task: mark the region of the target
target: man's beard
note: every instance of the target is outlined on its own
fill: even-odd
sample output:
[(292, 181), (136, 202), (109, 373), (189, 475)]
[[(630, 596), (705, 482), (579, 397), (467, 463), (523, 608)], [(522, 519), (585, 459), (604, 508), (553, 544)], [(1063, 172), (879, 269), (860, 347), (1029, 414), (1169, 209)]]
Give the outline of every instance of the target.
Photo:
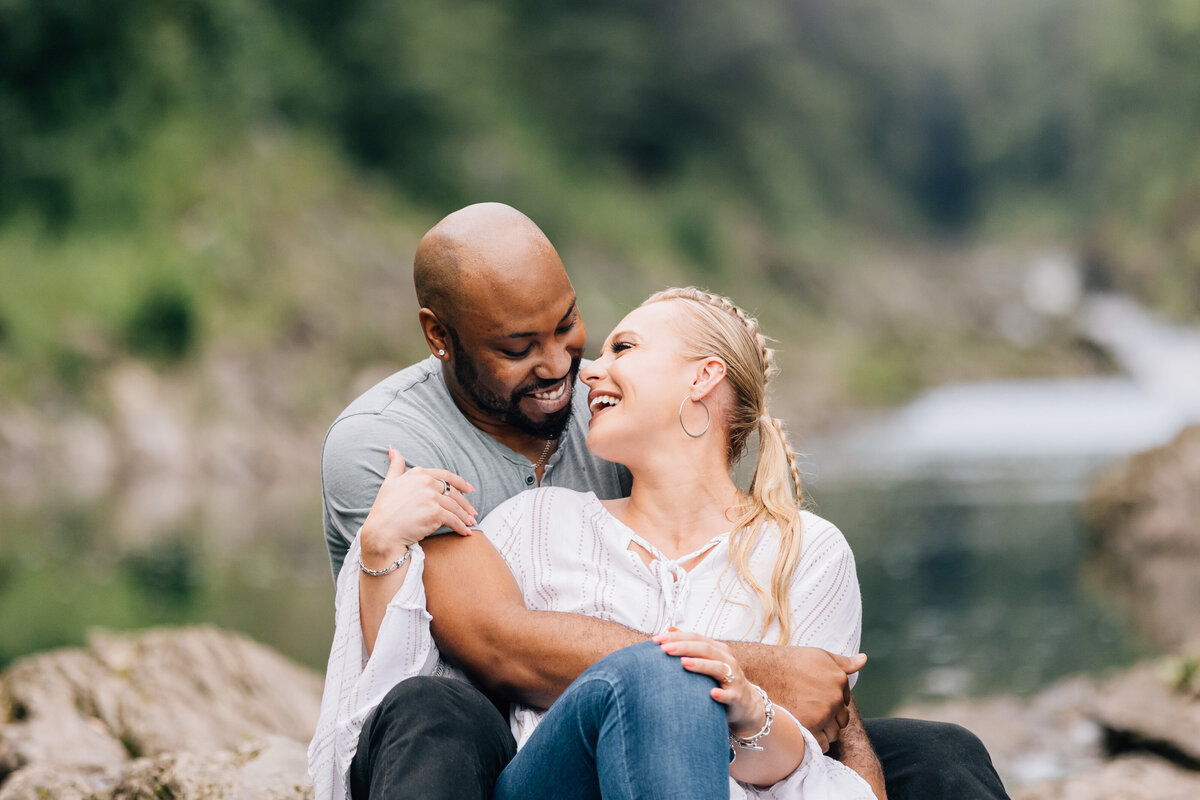
[[(548, 416), (541, 422), (533, 420), (522, 411), (519, 405), (521, 399), (531, 392), (542, 391), (558, 384), (560, 380), (541, 381), (518, 388), (507, 399), (489, 389), (479, 380), (479, 371), (475, 363), (459, 346), (456, 338), (452, 338), (451, 343), (454, 354), (454, 372), (457, 382), (477, 407), (497, 420), (532, 436), (543, 439), (558, 439), (568, 423), (574, 403), (571, 399), (563, 409)], [(580, 357), (574, 357), (566, 378), (568, 382), (568, 392), (572, 391), (580, 365)]]

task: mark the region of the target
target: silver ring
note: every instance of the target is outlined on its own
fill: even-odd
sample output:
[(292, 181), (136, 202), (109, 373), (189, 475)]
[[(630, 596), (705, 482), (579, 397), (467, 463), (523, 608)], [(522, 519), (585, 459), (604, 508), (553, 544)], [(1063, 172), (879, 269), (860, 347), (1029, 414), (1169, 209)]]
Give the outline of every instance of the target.
[(734, 678), (734, 674), (731, 666), (726, 663), (726, 673), (722, 680), (722, 684), (728, 684), (732, 682)]
[(448, 495), (450, 492), (451, 486), (446, 480), (442, 479), (438, 479), (443, 485), (443, 491), (440, 493), (443, 495)]

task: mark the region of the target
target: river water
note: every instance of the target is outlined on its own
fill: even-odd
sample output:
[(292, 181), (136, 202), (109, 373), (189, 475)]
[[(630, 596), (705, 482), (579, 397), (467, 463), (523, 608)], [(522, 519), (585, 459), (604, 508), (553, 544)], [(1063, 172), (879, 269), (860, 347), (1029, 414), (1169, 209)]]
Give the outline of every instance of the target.
[(863, 649), (872, 657), (856, 691), (865, 713), (884, 713), (897, 703), (1001, 692), (1027, 693), (1072, 672), (1099, 673), (1155, 650), (1125, 619), (1120, 598), (1097, 579), (1089, 578), (1087, 533), (1080, 517), (1080, 504), (1095, 473), (1124, 456), (1167, 442), (1186, 425), (1200, 422), (1200, 329), (1163, 323), (1124, 297), (1092, 296), (1082, 300), (1075, 316), (1081, 335), (1110, 352), (1124, 374), (1109, 377), (985, 382), (937, 387), (904, 407), (835, 437), (814, 443), (809, 453), (809, 492), (817, 511), (841, 526), (855, 550), (864, 601)]
[[(864, 601), (863, 649), (871, 656), (856, 693), (865, 715), (882, 715), (906, 701), (1003, 692), (1031, 692), (1065, 673), (1102, 671), (1154, 650), (1124, 622), (1118, 602), (1103, 585), (1085, 578), (1087, 542), (1078, 514), (1078, 503), (1095, 471), (1124, 454), (1166, 441), (1188, 421), (1200, 420), (1200, 334), (1155, 323), (1137, 308), (1116, 301), (1090, 317), (1122, 360), (1126, 375), (1100, 379), (986, 383), (938, 388), (909, 405), (833, 439), (812, 443), (806, 460), (815, 510), (840, 526), (855, 549)], [(54, 646), (81, 643), (89, 626), (126, 628), (208, 621), (246, 633), (317, 669), (323, 668), (332, 631), (332, 583), (323, 544), (317, 498), (256, 509), (255, 519), (232, 537), (226, 523), (197, 523), (130, 541), (110, 498), (90, 503), (0, 504), (0, 667), (21, 655)], [(1140, 344), (1112, 337), (1113, 330), (1136, 331)], [(1158, 356), (1167, 345), (1178, 348), (1165, 360)]]
[(855, 552), (864, 605), (862, 648), (870, 658), (855, 692), (865, 716), (882, 715), (901, 703), (1008, 692), (1029, 694), (1059, 677), (1076, 672), (1096, 673), (1130, 661), (1152, 649), (1123, 623), (1120, 605), (1081, 570), (1088, 552), (1076, 502), (1064, 499), (1036, 499), (1019, 485), (991, 485), (986, 493), (932, 477), (891, 484), (817, 484), (809, 491), (819, 513), (836, 522), (849, 539)]

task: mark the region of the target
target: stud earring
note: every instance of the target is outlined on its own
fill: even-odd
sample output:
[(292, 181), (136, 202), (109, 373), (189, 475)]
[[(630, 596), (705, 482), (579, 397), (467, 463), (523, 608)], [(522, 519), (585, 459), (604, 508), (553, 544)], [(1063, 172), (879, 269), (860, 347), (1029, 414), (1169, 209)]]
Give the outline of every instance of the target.
[(438, 357), (440, 358), (445, 357), (446, 353), (447, 352), (443, 349), (439, 349), (437, 353)]

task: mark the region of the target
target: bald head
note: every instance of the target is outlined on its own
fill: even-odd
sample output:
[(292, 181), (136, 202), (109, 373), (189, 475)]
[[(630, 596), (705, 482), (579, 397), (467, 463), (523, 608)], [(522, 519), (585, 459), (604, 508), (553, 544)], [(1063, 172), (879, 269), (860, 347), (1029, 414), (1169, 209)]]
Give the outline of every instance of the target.
[(452, 324), (464, 312), (469, 312), (482, 299), (497, 300), (496, 292), (521, 288), (551, 276), (545, 273), (556, 271), (565, 277), (560, 259), (548, 239), (532, 220), (512, 207), (499, 203), (479, 203), (453, 212), (432, 228), (419, 242), (414, 261), (414, 280), (417, 298), (422, 308), (429, 308), (445, 322)]
[(414, 278), (421, 309), (417, 314), (432, 355), (442, 363), (442, 377), (458, 408), (478, 427), (533, 459), (545, 449), (545, 441), (559, 436), (570, 414), (572, 389), (586, 338), (574, 291), (556, 251), (539, 228), (526, 216), (506, 205), (489, 203), (469, 206), (446, 217), (421, 239), (414, 262)]

